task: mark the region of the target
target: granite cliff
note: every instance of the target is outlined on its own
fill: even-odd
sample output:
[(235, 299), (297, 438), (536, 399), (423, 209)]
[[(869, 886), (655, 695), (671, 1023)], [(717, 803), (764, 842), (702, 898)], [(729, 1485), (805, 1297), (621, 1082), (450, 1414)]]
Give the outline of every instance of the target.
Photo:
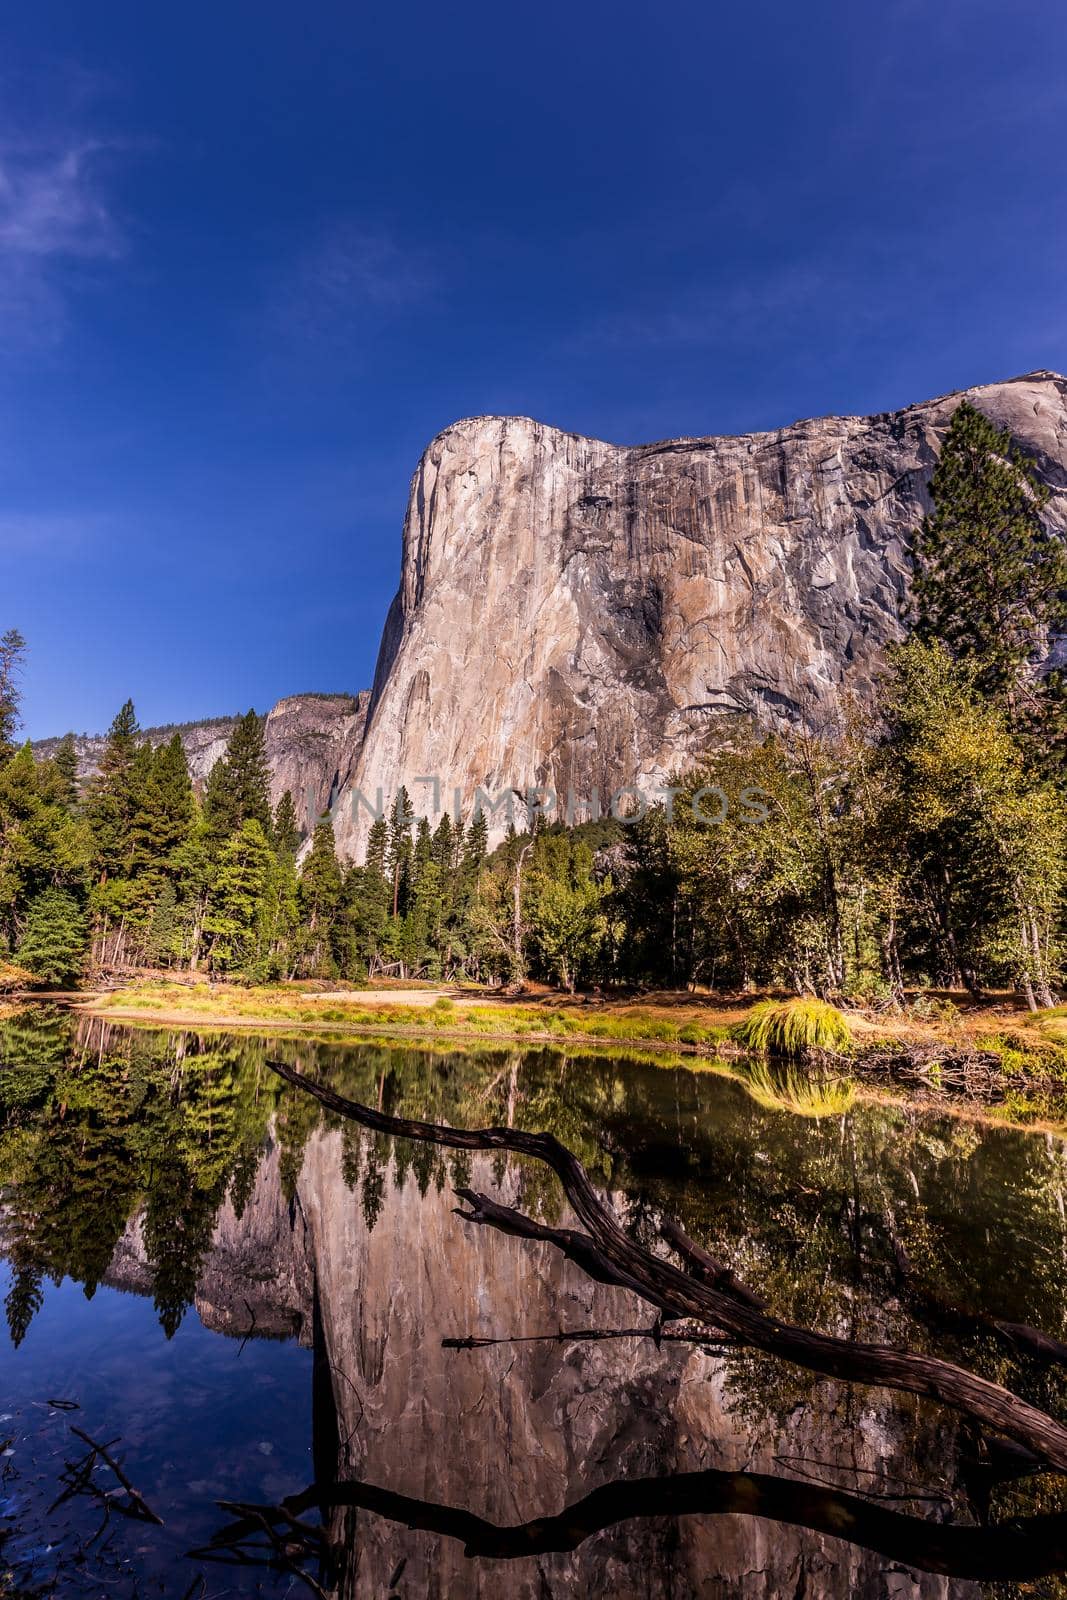
[[(468, 807), (479, 785), (494, 794), (544, 785), (564, 795), (608, 797), (624, 785), (654, 785), (698, 756), (722, 716), (741, 711), (771, 725), (832, 714), (844, 690), (868, 694), (887, 643), (898, 637), (908, 581), (910, 533), (929, 504), (927, 485), (945, 431), (961, 393), (873, 417), (829, 417), (739, 437), (685, 438), (625, 448), (555, 430), (527, 418), (486, 416), (458, 422), (432, 441), (414, 474), (405, 524), (400, 587), (386, 622), (353, 788), (343, 795), (334, 820), (342, 849), (358, 855), (370, 817), (353, 799), (408, 786), (419, 810), (432, 809), (431, 775), (439, 778), (444, 806), (458, 786)], [(1047, 371), (965, 391), (968, 399), (1016, 437), (1053, 490), (1048, 519), (1067, 532), (1067, 380)]]
[[(279, 701), (265, 722), (274, 798), (288, 788), (312, 817), (331, 806), (341, 854), (359, 857), (379, 793), (386, 806), (405, 783), (420, 814), (456, 806), (469, 816), (479, 787), (497, 804), (490, 833), (503, 835), (507, 794), (548, 787), (581, 818), (624, 786), (655, 787), (699, 757), (729, 715), (741, 712), (771, 726), (832, 717), (844, 691), (869, 695), (887, 644), (900, 636), (908, 585), (910, 534), (928, 506), (929, 477), (951, 416), (963, 395), (1014, 436), (1053, 491), (1047, 514), (1051, 525), (1067, 535), (1067, 379), (1038, 372), (871, 417), (829, 417), (744, 436), (685, 438), (626, 448), (564, 432), (523, 417), (480, 416), (455, 423), (430, 443), (414, 475), (403, 533), (400, 586), (386, 619), (372, 691), (353, 696), (302, 695)], [(180, 727), (194, 777), (201, 782), (225, 747), (232, 718)], [(78, 746), (86, 773), (97, 761), (102, 739), (82, 737)]]

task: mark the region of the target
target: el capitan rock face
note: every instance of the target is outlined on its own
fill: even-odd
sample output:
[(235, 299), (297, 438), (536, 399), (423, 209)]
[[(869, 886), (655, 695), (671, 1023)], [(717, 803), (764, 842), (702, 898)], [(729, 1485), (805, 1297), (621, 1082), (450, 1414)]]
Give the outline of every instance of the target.
[[(656, 785), (697, 758), (723, 715), (741, 711), (768, 725), (832, 715), (845, 689), (868, 695), (888, 642), (900, 637), (910, 535), (929, 503), (926, 484), (960, 394), (879, 416), (816, 419), (767, 433), (618, 447), (511, 416), (459, 421), (431, 442), (414, 476), (404, 531), (401, 584), (387, 621), (353, 784), (334, 813), (341, 850), (358, 855), (371, 818), (353, 794), (392, 796), (406, 783), (418, 812), (433, 811), (429, 777), (439, 777), (444, 807), (458, 785), (468, 810), (478, 785), (495, 794), (545, 784), (561, 795), (608, 797), (624, 784)], [(1067, 381), (1049, 372), (966, 391), (966, 397), (1015, 436), (1053, 489), (1049, 521), (1067, 530)]]
[[(287, 788), (308, 824), (330, 807), (341, 854), (360, 857), (378, 794), (387, 806), (404, 783), (418, 813), (433, 816), (437, 805), (469, 816), (479, 787), (493, 800), (543, 787), (585, 802), (596, 792), (604, 808), (623, 786), (653, 789), (700, 758), (731, 713), (750, 714), (766, 726), (832, 718), (844, 691), (869, 696), (889, 642), (900, 637), (908, 584), (910, 536), (929, 504), (927, 484), (951, 416), (964, 396), (1012, 434), (1053, 491), (1046, 517), (1067, 535), (1067, 379), (1042, 371), (868, 418), (824, 417), (770, 432), (619, 447), (512, 416), (460, 420), (432, 441), (414, 474), (404, 529), (400, 588), (386, 619), (373, 689), (354, 695), (296, 695), (278, 702), (265, 719), (274, 803)], [(180, 726), (194, 781), (202, 782), (227, 745), (234, 718)], [(96, 768), (104, 737), (78, 739), (83, 776)], [(491, 817), (491, 839), (503, 836), (503, 805)], [(158, 728), (147, 734), (156, 743), (175, 730)]]

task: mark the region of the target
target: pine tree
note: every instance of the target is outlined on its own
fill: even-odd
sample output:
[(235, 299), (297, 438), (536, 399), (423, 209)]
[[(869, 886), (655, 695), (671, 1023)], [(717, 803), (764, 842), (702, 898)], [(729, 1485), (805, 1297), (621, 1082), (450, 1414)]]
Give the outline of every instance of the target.
[(368, 836), (365, 861), (366, 866), (379, 874), (384, 878), (386, 874), (386, 862), (388, 851), (388, 825), (384, 817), (378, 817), (371, 826)]
[(18, 961), (37, 977), (49, 984), (64, 984), (74, 981), (80, 974), (87, 948), (87, 934), (84, 914), (78, 900), (69, 891), (49, 887), (30, 901), (24, 931), (17, 950)]
[(917, 634), (927, 643), (941, 642), (955, 659), (973, 664), (977, 690), (1000, 700), (1018, 725), (1040, 693), (1039, 667), (1048, 654), (1051, 638), (1067, 629), (1067, 548), (1041, 519), (1051, 494), (1006, 430), (1000, 430), (965, 400), (955, 412), (930, 483), (935, 510), (924, 519), (915, 539)]
[(396, 918), (406, 914), (411, 862), (412, 846), (411, 832), (414, 818), (408, 791), (401, 785), (389, 817), (388, 838), (385, 861), (392, 889), (392, 916)]
[(456, 829), (454, 849), (458, 859), (454, 870), (450, 912), (449, 941), (445, 965), (450, 964), (454, 952), (463, 961), (470, 957), (478, 940), (476, 903), (479, 881), (488, 856), (488, 824), (484, 811), (479, 809), (473, 817), (464, 835), (462, 829)]
[(68, 733), (60, 741), (52, 758), (52, 763), (59, 780), (58, 792), (62, 802), (69, 810), (73, 810), (78, 801), (78, 770), (79, 766), (76, 746), (73, 733)]
[(205, 819), (216, 837), (225, 838), (237, 831), (246, 821), (255, 820), (269, 839), (273, 826), (270, 799), (270, 782), (265, 741), (264, 720), (251, 708), (236, 724), (230, 737), (225, 755), (210, 772), (204, 803)]
[(45, 889), (57, 887), (82, 892), (89, 860), (89, 842), (86, 827), (59, 802), (57, 777), (51, 763), (36, 763), (29, 743), (0, 765), (0, 944), (12, 948), (21, 936), (29, 903)]
[(217, 844), (231, 835), (236, 827), (236, 814), (228, 784), (227, 762), (224, 756), (216, 760), (209, 771), (204, 789), (202, 805), (202, 816), (205, 829), (210, 839)]
[(372, 825), (368, 837), (365, 865), (351, 867), (345, 877), (342, 902), (342, 914), (345, 932), (355, 964), (370, 971), (381, 951), (383, 934), (392, 904), (392, 888), (387, 876), (386, 859), (388, 844), (388, 827), (384, 818), (378, 818)]
[(21, 693), (18, 680), (26, 650), (25, 641), (17, 629), (11, 628), (0, 635), (0, 759), (10, 756), (14, 749), (14, 736), (19, 724)]
[(214, 881), (208, 893), (203, 923), (204, 932), (210, 937), (210, 963), (223, 970), (251, 969), (260, 955), (260, 934), (274, 856), (260, 823), (249, 818), (221, 847)]
[(135, 787), (134, 800), (135, 807), (130, 826), (130, 873), (146, 886), (146, 897), (150, 899), (165, 879), (174, 875), (172, 854), (189, 837), (195, 818), (195, 802), (186, 757), (180, 736), (176, 732), (169, 742), (160, 746), (148, 756), (144, 781)]
[(162, 885), (152, 906), (144, 938), (145, 954), (149, 963), (161, 966), (172, 966), (180, 960), (182, 949), (182, 921), (179, 913), (174, 882), (166, 881)]
[(311, 976), (325, 975), (333, 966), (331, 937), (342, 894), (342, 874), (337, 860), (333, 827), (329, 817), (324, 817), (316, 825), (312, 845), (299, 879), (299, 902), (306, 932), (305, 968)]
[[(462, 860), (464, 877), (475, 880), (488, 855), (488, 824), (484, 811), (479, 809), (473, 817), (467, 829), (463, 844)], [(510, 837), (512, 841), (516, 836), (512, 827)]]
[(262, 950), (259, 975), (265, 982), (292, 977), (299, 954), (300, 915), (298, 878), (295, 857), (292, 853), (275, 848), (273, 866), (268, 880), (262, 924)]
[(132, 821), (138, 799), (139, 784), (145, 776), (146, 760), (141, 752), (140, 731), (132, 700), (127, 700), (111, 724), (98, 770), (88, 785), (85, 810), (93, 836), (95, 866), (102, 882), (111, 877), (126, 877), (129, 871)]
[(35, 1315), (40, 1311), (44, 1298), (41, 1272), (31, 1265), (22, 1265), (14, 1269), (5, 1302), (5, 1313), (12, 1345), (16, 1349), (20, 1346)]
[(199, 969), (211, 893), (214, 886), (218, 862), (219, 846), (202, 816), (195, 823), (188, 837), (175, 851), (171, 862), (178, 901), (178, 920), (181, 931), (181, 960), (187, 960), (192, 971)]
[(444, 874), (452, 874), (456, 864), (456, 831), (446, 810), (442, 815), (437, 828), (434, 832), (432, 853), (433, 859)]
[(297, 821), (296, 811), (291, 791), (287, 789), (279, 800), (274, 819), (274, 837), (276, 848), (280, 854), (290, 854), (295, 856), (299, 848), (303, 835)]

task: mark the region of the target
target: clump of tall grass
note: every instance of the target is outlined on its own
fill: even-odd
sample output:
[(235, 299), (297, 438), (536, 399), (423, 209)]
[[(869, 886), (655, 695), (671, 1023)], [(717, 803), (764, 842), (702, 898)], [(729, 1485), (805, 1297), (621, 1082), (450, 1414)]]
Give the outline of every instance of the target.
[(848, 1022), (842, 1013), (830, 1003), (815, 998), (801, 997), (783, 1001), (767, 1000), (757, 1002), (733, 1030), (736, 1040), (751, 1051), (796, 1058), (822, 1052), (844, 1053), (851, 1047), (852, 1037)]

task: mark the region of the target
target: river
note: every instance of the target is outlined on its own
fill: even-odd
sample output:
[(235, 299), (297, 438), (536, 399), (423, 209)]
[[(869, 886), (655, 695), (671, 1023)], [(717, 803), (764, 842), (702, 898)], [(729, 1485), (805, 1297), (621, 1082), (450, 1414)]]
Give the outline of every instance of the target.
[[(991, 1496), (989, 1451), (957, 1417), (924, 1401), (820, 1379), (769, 1357), (655, 1328), (652, 1310), (628, 1291), (594, 1282), (550, 1246), (462, 1222), (454, 1189), (469, 1186), (554, 1226), (570, 1222), (555, 1177), (530, 1159), (454, 1152), (370, 1133), (334, 1115), (270, 1070), (273, 1058), (385, 1112), (467, 1127), (495, 1124), (552, 1132), (578, 1156), (635, 1239), (655, 1244), (663, 1218), (674, 1218), (783, 1318), (847, 1336), (947, 1354), (1064, 1416), (1064, 1378), (1014, 1351), (993, 1323), (1028, 1322), (1062, 1340), (1067, 1322), (1067, 1146), (1055, 1136), (805, 1084), (792, 1074), (549, 1049), (465, 1051), (129, 1029), (40, 1007), (0, 1022), (0, 1293), (0, 1594), (209, 1597), (308, 1593), (350, 1597), (767, 1597), (813, 1600), (1062, 1593), (1054, 1576), (1027, 1586), (924, 1571), (909, 1525), (975, 1523)], [(901, 1515), (887, 1548), (813, 1528), (810, 1490), (822, 1491), (843, 1528), (856, 1495)], [(996, 1515), (1062, 1510), (1062, 1481), (1043, 1475), (991, 1488)], [(235, 1504), (271, 1508), (317, 1484), (290, 1515), (237, 1512)], [(737, 1513), (747, 1481), (762, 1484), (764, 1516)]]

